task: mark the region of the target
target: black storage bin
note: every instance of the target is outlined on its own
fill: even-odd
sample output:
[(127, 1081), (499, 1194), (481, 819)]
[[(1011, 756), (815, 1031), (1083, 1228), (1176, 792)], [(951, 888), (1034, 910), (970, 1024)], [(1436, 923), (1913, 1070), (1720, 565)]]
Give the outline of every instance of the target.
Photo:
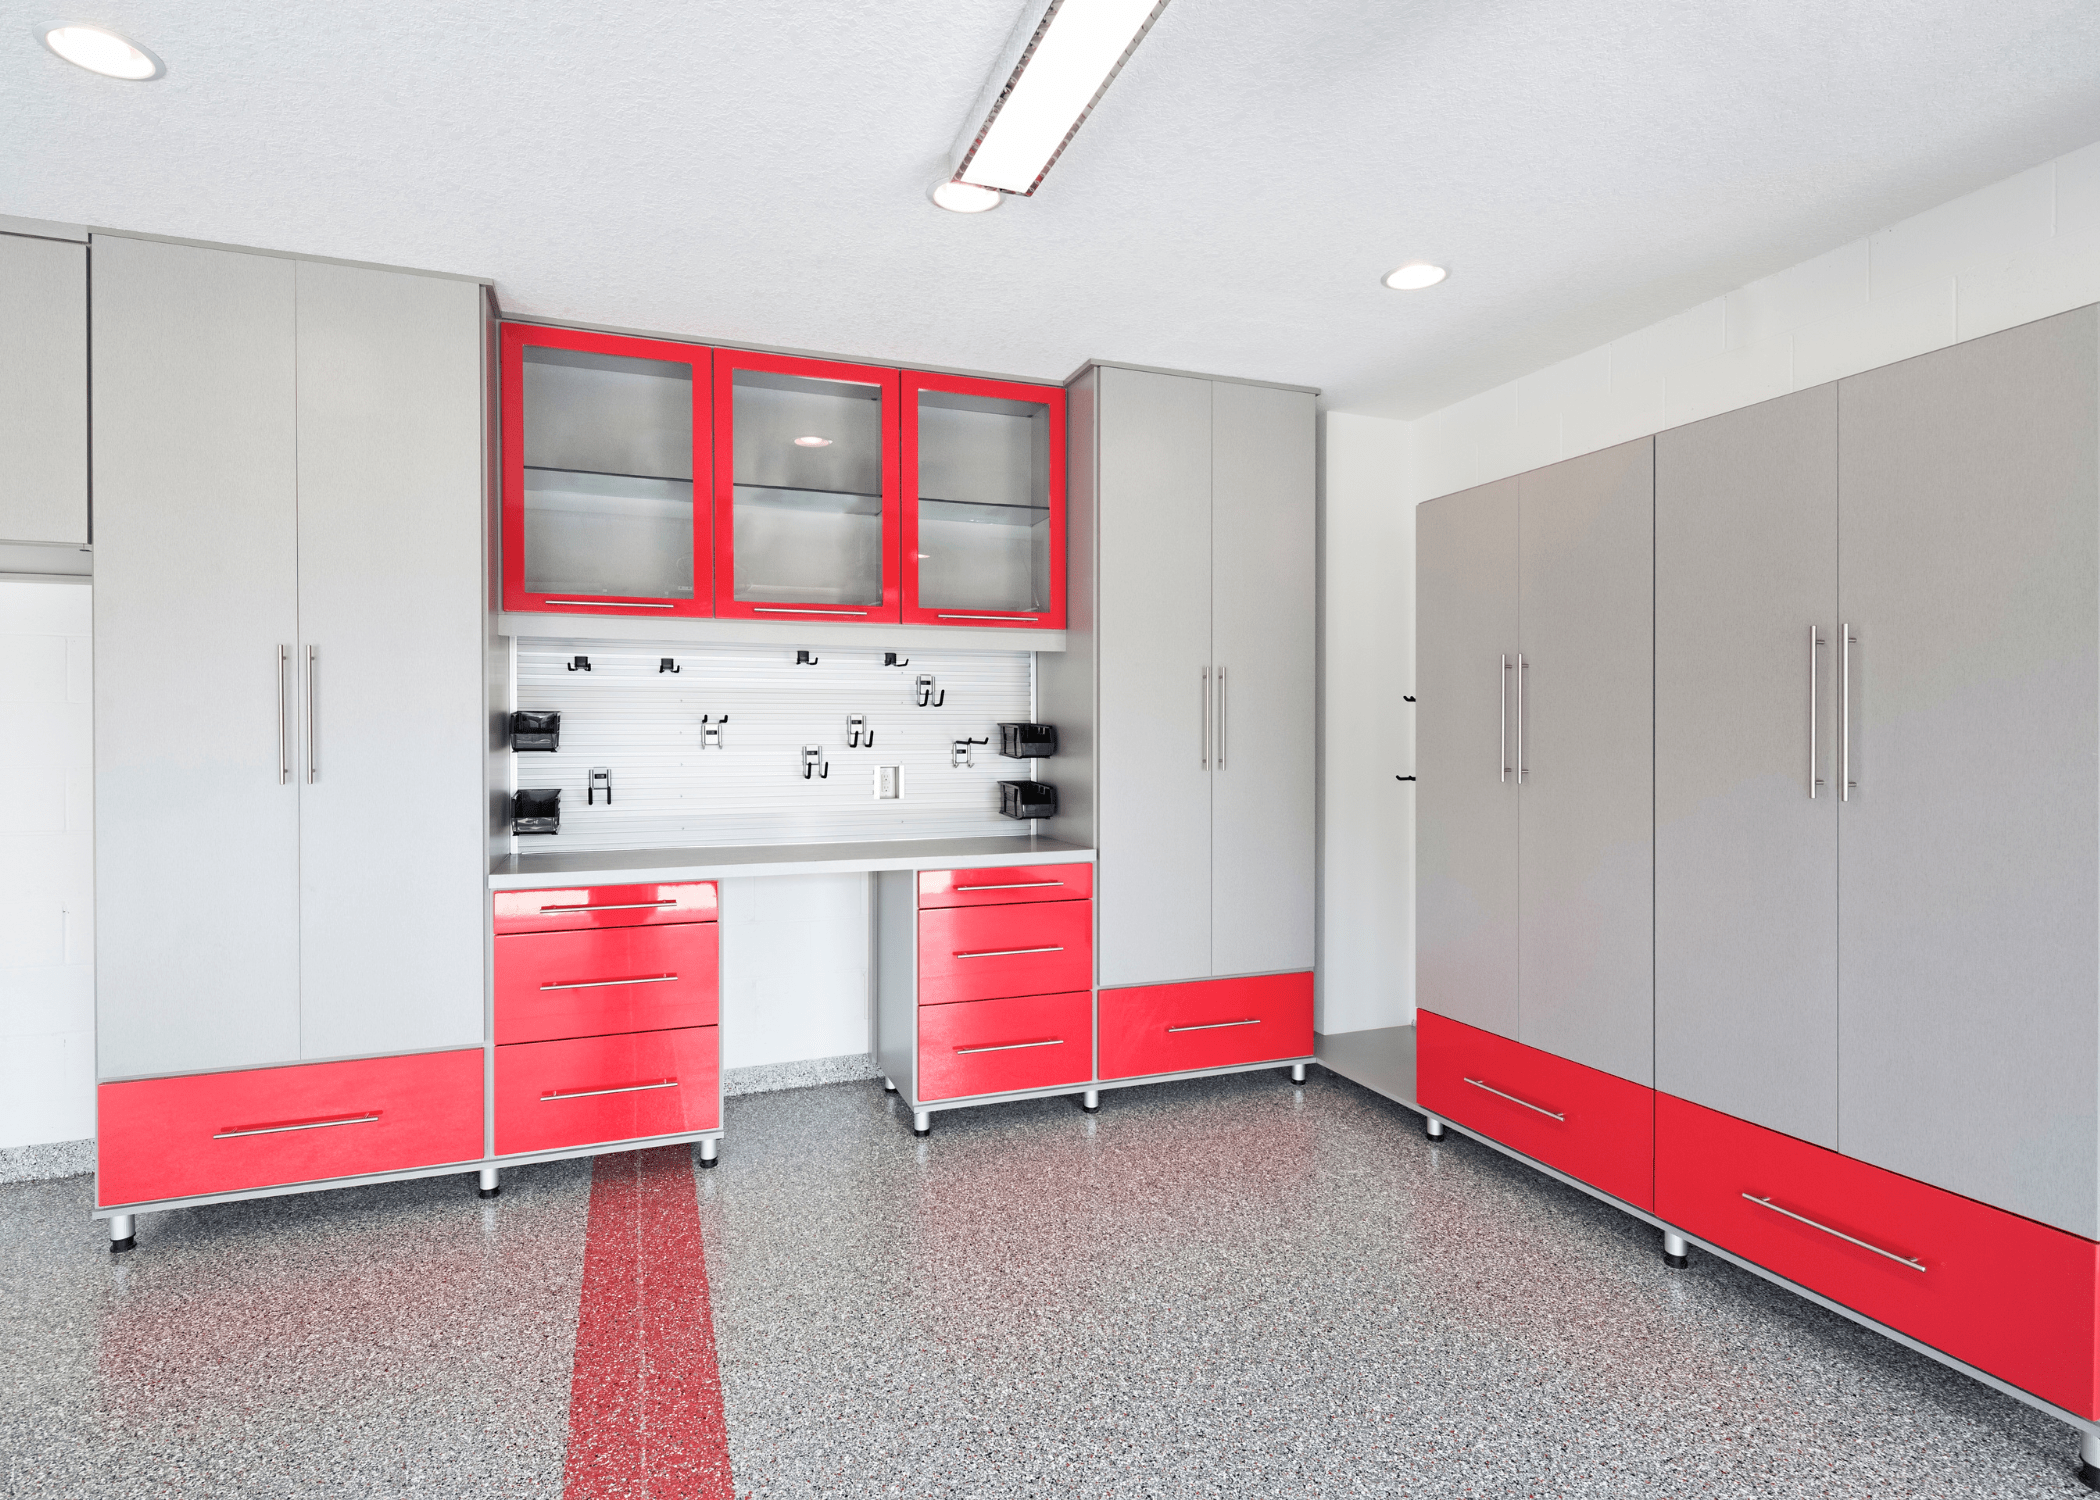
[(1056, 815), (1058, 808), (1058, 795), (1055, 786), (1031, 781), (999, 781), (1002, 815), (1017, 819), (1047, 818)]
[(1010, 758), (1036, 758), (1054, 756), (1059, 744), (1055, 725), (1024, 723), (1000, 723), (1000, 755)]
[(519, 835), (549, 835), (559, 833), (561, 789), (518, 790), (514, 795), (513, 833)]
[(516, 711), (510, 717), (510, 747), (515, 752), (553, 752), (559, 749), (561, 713), (557, 711)]

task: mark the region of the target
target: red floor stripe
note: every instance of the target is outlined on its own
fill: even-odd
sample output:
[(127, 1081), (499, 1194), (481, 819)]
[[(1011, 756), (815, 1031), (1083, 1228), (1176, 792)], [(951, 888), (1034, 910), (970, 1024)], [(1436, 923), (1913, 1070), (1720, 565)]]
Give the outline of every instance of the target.
[(690, 1146), (598, 1156), (592, 1180), (581, 1304), (574, 1363), (564, 1498), (575, 1500), (734, 1500), (724, 1408), (712, 1329), (703, 1248), (698, 1219)]

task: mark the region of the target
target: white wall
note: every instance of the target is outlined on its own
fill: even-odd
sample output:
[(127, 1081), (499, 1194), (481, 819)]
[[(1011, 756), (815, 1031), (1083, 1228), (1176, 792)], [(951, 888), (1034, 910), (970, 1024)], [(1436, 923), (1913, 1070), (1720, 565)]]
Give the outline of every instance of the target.
[(871, 880), (863, 874), (739, 878), (721, 882), (722, 1007), (722, 1068), (729, 1069), (871, 1053), (870, 961)]
[(90, 589), (85, 583), (0, 581), (0, 1149), (87, 1138), (94, 1130), (92, 915)]

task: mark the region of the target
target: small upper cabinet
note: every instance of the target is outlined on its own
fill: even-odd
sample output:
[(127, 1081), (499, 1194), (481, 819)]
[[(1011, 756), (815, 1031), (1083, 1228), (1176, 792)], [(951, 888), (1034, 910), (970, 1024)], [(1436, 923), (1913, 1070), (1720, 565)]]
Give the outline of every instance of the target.
[(1061, 629), (1065, 624), (1065, 394), (1063, 389), (907, 372), (903, 377), (902, 408), (904, 621), (937, 625)]
[(893, 370), (723, 350), (716, 354), (717, 482), (715, 505), (716, 612), (726, 618), (899, 620), (896, 422), (898, 375)]
[(83, 544), (88, 541), (88, 329), (87, 246), (75, 242), (0, 233), (0, 542)]
[(504, 599), (506, 610), (702, 616), (714, 614), (711, 516), (706, 479), (710, 471), (711, 349), (691, 345), (508, 323), (503, 329)]

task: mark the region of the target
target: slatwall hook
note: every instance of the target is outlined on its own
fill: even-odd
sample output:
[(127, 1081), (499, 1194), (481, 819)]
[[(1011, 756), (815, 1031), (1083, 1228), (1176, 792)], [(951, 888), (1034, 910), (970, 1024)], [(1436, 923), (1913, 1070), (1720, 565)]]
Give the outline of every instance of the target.
[(818, 665), (820, 659), (805, 649), (798, 649), (796, 653), (795, 665)]
[(593, 670), (592, 666), (588, 657), (584, 655), (576, 655), (566, 669), (571, 672), (580, 671), (588, 672)]
[(988, 744), (988, 738), (959, 738), (953, 741), (951, 753), (951, 768), (966, 768), (975, 766), (971, 747)]
[(802, 751), (802, 777), (806, 780), (811, 779), (813, 774), (819, 779), (828, 779), (829, 765), (823, 758), (821, 745), (805, 745)]
[(660, 659), (658, 673), (677, 673), (682, 670), (675, 662), (673, 658), (665, 657)]
[(722, 749), (721, 729), (730, 719), (726, 713), (717, 720), (713, 720), (708, 714), (703, 714), (701, 722), (703, 735), (701, 749), (713, 748)]
[(847, 717), (847, 740), (848, 748), (872, 748), (874, 744), (874, 732), (867, 727), (866, 715), (854, 714)]
[(902, 657), (895, 651), (889, 651), (884, 653), (883, 665), (890, 667), (904, 667), (909, 665), (909, 659)]
[(1415, 695), (1403, 695), (1403, 701), (1412, 704), (1417, 702)]
[(609, 768), (595, 767), (590, 769), (587, 790), (587, 806), (595, 805), (596, 794), (600, 790), (605, 791), (607, 806), (612, 805), (613, 799)]
[(1395, 776), (1396, 781), (1407, 782), (1416, 782), (1418, 777), (1410, 775)]
[(916, 678), (916, 706), (924, 708), (943, 706), (945, 702), (945, 690), (940, 690), (937, 697), (935, 693), (936, 678), (929, 674), (922, 674)]

